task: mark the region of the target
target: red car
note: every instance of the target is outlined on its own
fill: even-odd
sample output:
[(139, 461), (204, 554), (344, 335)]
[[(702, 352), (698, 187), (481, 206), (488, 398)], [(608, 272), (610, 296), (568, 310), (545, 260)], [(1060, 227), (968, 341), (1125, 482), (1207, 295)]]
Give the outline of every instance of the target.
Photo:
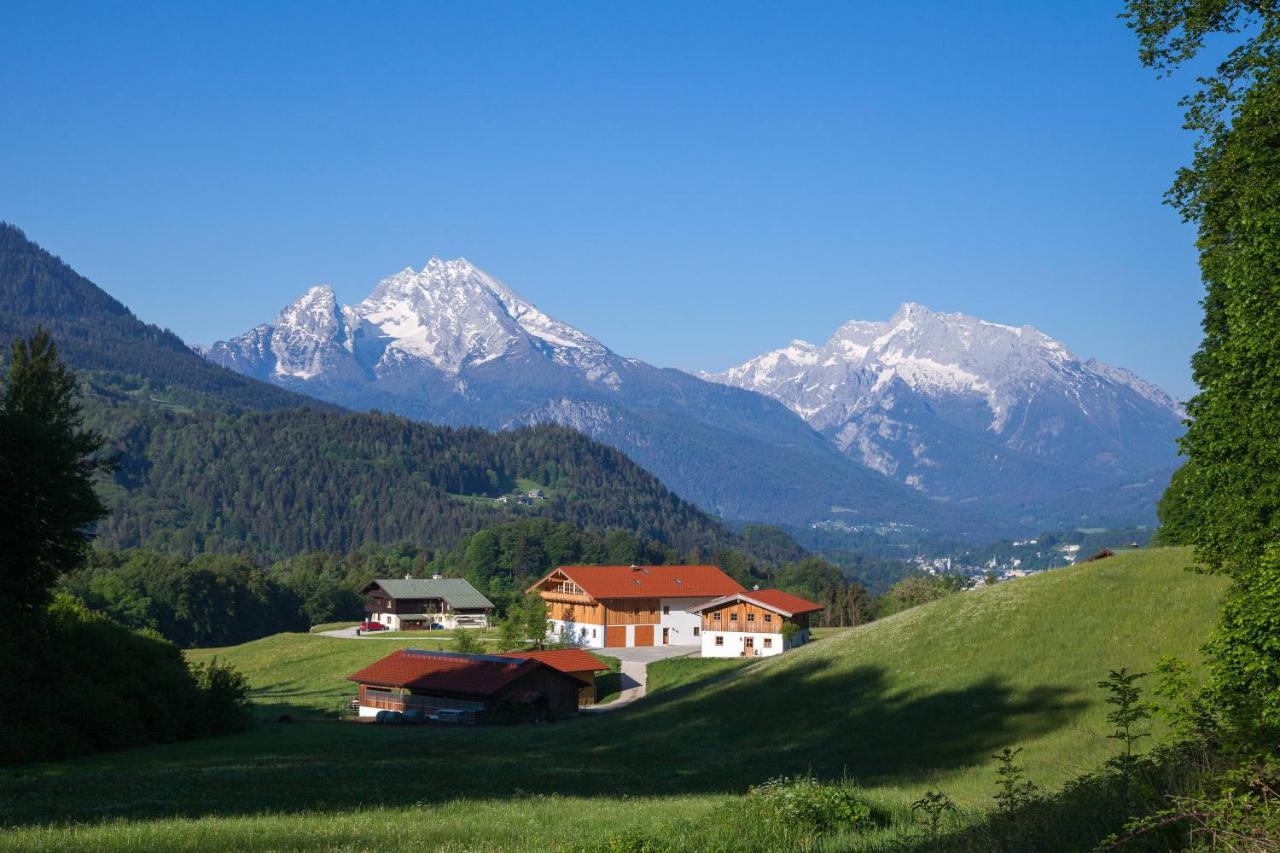
[(385, 630), (388, 628), (384, 624), (374, 621), (364, 621), (358, 627), (360, 631), (376, 631)]

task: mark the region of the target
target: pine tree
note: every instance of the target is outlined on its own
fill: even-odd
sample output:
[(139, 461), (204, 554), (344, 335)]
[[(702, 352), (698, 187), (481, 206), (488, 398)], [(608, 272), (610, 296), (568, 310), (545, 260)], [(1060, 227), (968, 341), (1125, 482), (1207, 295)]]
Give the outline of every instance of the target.
[(8, 373), (0, 408), (0, 599), (7, 603), (0, 611), (0, 622), (9, 634), (24, 634), (48, 602), (54, 582), (63, 573), (79, 565), (92, 535), (92, 525), (105, 515), (105, 509), (94, 488), (94, 475), (110, 467), (101, 457), (101, 437), (82, 426), (75, 375), (60, 361), (56, 345), (45, 331), (39, 328), (30, 339), (13, 342)]

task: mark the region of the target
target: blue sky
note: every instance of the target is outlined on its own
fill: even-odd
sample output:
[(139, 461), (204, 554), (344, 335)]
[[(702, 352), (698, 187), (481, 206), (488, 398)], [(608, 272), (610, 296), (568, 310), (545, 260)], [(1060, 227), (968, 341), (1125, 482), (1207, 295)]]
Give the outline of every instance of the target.
[(1183, 398), (1193, 392), (1187, 361), (1199, 340), (1199, 282), (1191, 229), (1159, 202), (1192, 145), (1175, 104), (1188, 79), (1159, 80), (1138, 65), (1134, 37), (1116, 17), (1119, 2), (952, 2), (824, 3), (88, 4), (8, 3), (0, 33), (0, 214), (150, 320), (195, 343), (228, 337), (269, 318), (313, 283), (331, 282), (345, 302), (360, 300), (380, 277), (435, 256), (467, 256), (555, 316), (593, 333), (618, 352), (666, 366), (717, 370), (798, 337), (821, 342), (845, 319), (884, 319), (904, 300), (1043, 329), (1078, 352), (1129, 367)]

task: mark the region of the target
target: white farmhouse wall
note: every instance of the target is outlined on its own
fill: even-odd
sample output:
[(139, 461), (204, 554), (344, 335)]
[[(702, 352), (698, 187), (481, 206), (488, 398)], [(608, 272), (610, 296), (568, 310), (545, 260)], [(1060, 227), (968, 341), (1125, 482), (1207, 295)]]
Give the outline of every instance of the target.
[[(702, 636), (702, 658), (726, 658), (741, 657), (746, 649), (745, 639), (749, 637), (753, 639), (753, 656), (762, 657), (780, 654), (787, 648), (793, 648), (808, 642), (808, 630), (802, 630), (793, 635), (791, 645), (786, 647), (782, 633), (768, 633), (725, 631), (705, 631)], [(715, 643), (716, 637), (723, 637), (723, 644), (718, 646)], [(765, 647), (765, 639), (771, 640), (771, 647)]]
[(712, 599), (706, 597), (698, 598), (664, 598), (660, 600), (660, 623), (655, 630), (655, 645), (662, 645), (662, 629), (669, 629), (669, 645), (699, 645), (700, 638), (695, 630), (701, 627), (701, 615), (689, 613), (689, 609)]
[(605, 641), (605, 630), (603, 625), (578, 622), (567, 623), (562, 620), (549, 620), (550, 627), (548, 634), (548, 639), (555, 641), (559, 639), (564, 631), (566, 624), (570, 625), (577, 645), (589, 648), (603, 648)]

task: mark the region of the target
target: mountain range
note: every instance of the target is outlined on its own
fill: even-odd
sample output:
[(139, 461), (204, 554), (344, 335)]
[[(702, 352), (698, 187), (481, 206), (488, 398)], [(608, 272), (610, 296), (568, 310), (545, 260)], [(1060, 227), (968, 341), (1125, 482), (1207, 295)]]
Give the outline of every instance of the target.
[(408, 268), (384, 279), (360, 303), (342, 306), (330, 286), (313, 287), (269, 322), (200, 350), (212, 362), (295, 391), (355, 409), (378, 408), (437, 423), (507, 428), (549, 421), (571, 426), (624, 451), (683, 497), (725, 518), (805, 525), (833, 518), (854, 526), (896, 522), (922, 527), (936, 534), (983, 536), (1074, 524), (1098, 526), (1147, 522), (1176, 462), (1175, 443), (1184, 413), (1168, 395), (1120, 368), (1074, 357), (1064, 345), (1029, 327), (1015, 328), (905, 304), (889, 322), (848, 322), (822, 347), (799, 341), (720, 374), (691, 374), (620, 356), (590, 334), (550, 317), (507, 285), (465, 260), (432, 259), (420, 270)]
[(886, 322), (849, 321), (820, 346), (799, 340), (718, 374), (702, 373), (705, 379), (759, 392), (782, 402), (851, 458), (931, 497), (1000, 511), (1030, 512), (1075, 494), (1084, 498), (1106, 492), (1132, 492), (1135, 512), (1162, 492), (1175, 465), (1175, 443), (1187, 413), (1165, 392), (1124, 369), (1074, 355), (1062, 343), (1029, 326), (1013, 327), (906, 303)]

